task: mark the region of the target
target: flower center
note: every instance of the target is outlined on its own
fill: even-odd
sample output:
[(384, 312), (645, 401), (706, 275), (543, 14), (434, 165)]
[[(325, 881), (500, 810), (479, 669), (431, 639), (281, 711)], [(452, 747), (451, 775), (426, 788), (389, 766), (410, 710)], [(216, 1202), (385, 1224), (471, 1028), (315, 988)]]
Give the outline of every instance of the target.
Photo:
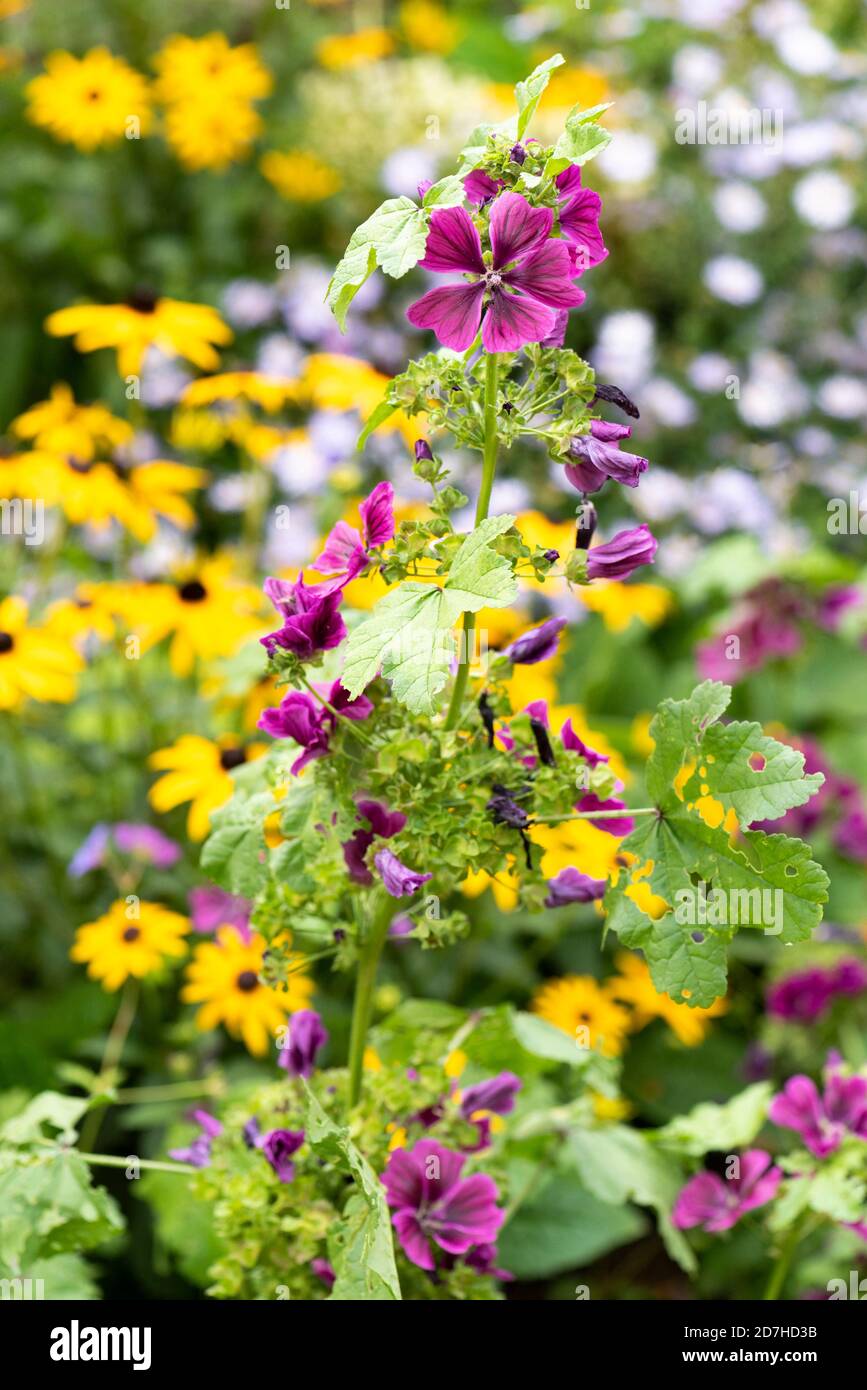
[(483, 278), (486, 289), (493, 291), (500, 287), (502, 283), (502, 276), (499, 271), (491, 270), (487, 270), (484, 275)]
[(136, 941), (141, 935), (141, 928), (134, 926), (130, 926), (123, 931), (122, 940), (129, 943)]
[(0, 631), (0, 655), (9, 653), (14, 648), (14, 637), (9, 633), (4, 631)]
[(198, 580), (194, 579), (178, 587), (178, 595), (183, 602), (190, 603), (195, 603), (200, 602), (207, 597), (207, 591), (204, 585)]
[(68, 457), (66, 461), (69, 468), (73, 471), (80, 474), (87, 474), (93, 466), (91, 462), (80, 460), (73, 457)]
[(220, 751), (220, 762), (222, 769), (228, 771), (244, 763), (246, 759), (245, 750), (240, 748), (227, 748)]
[(236, 977), (236, 985), (239, 990), (246, 993), (251, 992), (257, 988), (259, 982), (256, 972), (249, 970), (244, 970)]
[(132, 292), (126, 301), (127, 305), (138, 312), (144, 314), (154, 313), (159, 298), (154, 291), (144, 288), (140, 288)]

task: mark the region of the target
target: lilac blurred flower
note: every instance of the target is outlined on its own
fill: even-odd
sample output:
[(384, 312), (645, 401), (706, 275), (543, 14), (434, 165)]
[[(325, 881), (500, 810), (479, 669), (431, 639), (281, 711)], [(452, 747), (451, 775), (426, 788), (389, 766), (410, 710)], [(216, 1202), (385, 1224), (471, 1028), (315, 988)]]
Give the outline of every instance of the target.
[(390, 849), (384, 848), (374, 856), (374, 864), (381, 877), (387, 892), (393, 897), (399, 898), (413, 895), (426, 882), (432, 880), (432, 873), (420, 874), (404, 865)]
[(484, 261), (479, 235), (468, 213), (461, 206), (433, 212), (422, 268), (441, 273), (463, 273), (476, 277), (472, 282), (431, 290), (407, 310), (407, 318), (416, 327), (433, 329), (442, 344), (460, 352), (469, 347), (482, 326), (482, 343), (487, 352), (516, 351), (526, 344), (542, 340), (554, 328), (554, 310), (580, 305), (586, 296), (573, 283), (575, 268), (566, 242), (550, 238), (554, 212), (547, 208), (534, 208), (518, 194), (507, 192), (497, 197), (490, 216), (490, 234), (493, 259), (490, 268)]
[(69, 877), (78, 878), (103, 864), (110, 839), (110, 826), (105, 823), (97, 823), (92, 828), (68, 864), (67, 873)]
[(569, 452), (571, 462), (566, 465), (565, 473), (570, 483), (580, 492), (588, 493), (598, 491), (609, 478), (632, 488), (638, 487), (640, 475), (648, 468), (648, 459), (620, 450), (618, 441), (631, 436), (631, 427), (593, 419), (589, 433), (573, 436), (570, 441)]
[(575, 903), (587, 903), (604, 897), (607, 885), (606, 880), (596, 880), (571, 866), (563, 869), (552, 879), (548, 881), (548, 896), (545, 901), (545, 907), (556, 908)]
[(279, 1051), (278, 1064), (292, 1076), (309, 1078), (314, 1071), (317, 1053), (327, 1043), (329, 1036), (318, 1013), (312, 1010), (300, 1010), (291, 1016), (285, 1042)]
[(551, 618), (517, 638), (502, 652), (513, 664), (534, 664), (549, 659), (555, 655), (558, 648), (559, 636), (568, 621), (564, 618)]
[(219, 926), (226, 925), (234, 926), (246, 941), (250, 939), (249, 919), (253, 904), (248, 899), (233, 895), (215, 886), (205, 885), (189, 890), (188, 899), (193, 930), (202, 933), (213, 933)]
[(783, 1176), (781, 1169), (771, 1165), (771, 1156), (761, 1148), (743, 1152), (740, 1158), (740, 1177), (725, 1180), (711, 1171), (703, 1171), (692, 1178), (680, 1192), (675, 1202), (672, 1214), (673, 1223), (679, 1230), (700, 1226), (709, 1233), (716, 1233), (730, 1229), (749, 1211), (765, 1204), (774, 1197)]
[(169, 868), (178, 862), (182, 855), (182, 850), (179, 845), (157, 829), (146, 824), (121, 822), (114, 825), (112, 829), (112, 837), (119, 850), (150, 863), (159, 868)]
[(522, 1089), (523, 1083), (519, 1077), (507, 1070), (490, 1079), (480, 1082), (461, 1091), (460, 1096), (460, 1107), (463, 1118), (471, 1120), (478, 1111), (485, 1111), (502, 1116), (513, 1112), (516, 1095)]
[(411, 1150), (399, 1149), (391, 1154), (382, 1178), (389, 1205), (396, 1210), (392, 1220), (404, 1251), (409, 1259), (420, 1268), (430, 1271), (436, 1269), (432, 1244), (452, 1255), (466, 1255), (474, 1247), (492, 1244), (506, 1215), (497, 1205), (497, 1189), (491, 1177), (479, 1173), (463, 1179), (461, 1175), (466, 1159), (433, 1140), (420, 1139)]
[(276, 1128), (261, 1138), (258, 1145), (281, 1182), (286, 1183), (293, 1181), (296, 1166), (291, 1162), (291, 1157), (303, 1144), (305, 1136), (303, 1130), (297, 1131)]
[(212, 1140), (223, 1132), (223, 1125), (207, 1111), (197, 1109), (192, 1112), (192, 1117), (200, 1127), (200, 1134), (196, 1136), (187, 1148), (169, 1149), (169, 1157), (179, 1162), (187, 1162), (200, 1169), (210, 1165)]

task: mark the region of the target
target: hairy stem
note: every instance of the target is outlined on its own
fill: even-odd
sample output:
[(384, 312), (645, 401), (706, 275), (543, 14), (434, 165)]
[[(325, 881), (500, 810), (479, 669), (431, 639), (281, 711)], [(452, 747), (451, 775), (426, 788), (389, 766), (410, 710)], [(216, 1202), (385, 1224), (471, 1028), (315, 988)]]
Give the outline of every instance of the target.
[[(128, 977), (124, 986), (117, 1014), (107, 1039), (99, 1074), (99, 1081), (103, 1083), (119, 1064), (123, 1049), (135, 1018), (139, 989), (138, 982), (132, 977)], [(102, 1121), (104, 1107), (88, 1111), (80, 1136), (80, 1147), (84, 1150), (90, 1149), (95, 1141)]]
[(387, 897), (372, 914), (361, 943), (351, 1023), (349, 1053), (349, 1107), (353, 1108), (358, 1103), (361, 1093), (364, 1054), (372, 1007), (372, 1000), (379, 960), (386, 939), (394, 905)]
[[(479, 525), (487, 516), (496, 467), (498, 442), (497, 415), (498, 354), (488, 352), (486, 359), (484, 400), (484, 440), (482, 480), (475, 515), (475, 526)], [(463, 618), (460, 660), (444, 725), (447, 730), (453, 729), (459, 720), (468, 682), (472, 654), (475, 614), (465, 611)]]
[(772, 1270), (764, 1295), (764, 1301), (777, 1301), (780, 1297), (796, 1248), (803, 1234), (803, 1225), (797, 1221), (788, 1232)]

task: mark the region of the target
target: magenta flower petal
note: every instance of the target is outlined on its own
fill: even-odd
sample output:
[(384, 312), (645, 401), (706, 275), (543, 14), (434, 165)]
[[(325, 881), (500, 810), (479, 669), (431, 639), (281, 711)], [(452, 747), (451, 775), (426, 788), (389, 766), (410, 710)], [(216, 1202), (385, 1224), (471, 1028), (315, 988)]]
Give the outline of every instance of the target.
[(512, 287), (553, 308), (568, 308), (582, 303), (586, 297), (585, 293), (572, 283), (572, 267), (568, 250), (564, 242), (551, 240), (542, 245), (538, 251), (522, 260), (518, 265), (503, 276), (504, 281)]
[(571, 165), (555, 176), (555, 182), (561, 199), (570, 198), (582, 188), (581, 166), (577, 165)]
[(494, 179), (482, 170), (474, 170), (464, 178), (464, 189), (465, 195), (469, 201), (478, 206), (493, 199), (504, 185), (503, 181)]
[(579, 250), (579, 267), (584, 269), (597, 265), (609, 255), (599, 229), (598, 220), (602, 204), (598, 194), (588, 189), (582, 189), (560, 209), (560, 227), (562, 232)]
[(434, 211), (431, 217), (424, 258), (418, 264), (424, 269), (440, 273), (457, 272), (483, 274), (485, 269), (479, 235), (467, 211), (462, 206)]
[(553, 211), (548, 208), (534, 208), (519, 194), (508, 192), (501, 195), (494, 204), (490, 219), (490, 233), (494, 268), (500, 271), (513, 261), (522, 259), (540, 248), (550, 235), (553, 222)]
[(560, 734), (564, 747), (577, 752), (582, 755), (592, 769), (601, 763), (606, 763), (610, 760), (608, 755), (603, 755), (584, 743), (573, 729), (571, 717), (564, 722)]
[(409, 307), (405, 314), (414, 327), (433, 329), (442, 344), (456, 351), (462, 351), (469, 347), (477, 335), (481, 318), (484, 283), (480, 281), (469, 285), (441, 287), (430, 291)]
[(390, 482), (382, 480), (359, 506), (359, 512), (362, 520), (366, 545), (370, 548), (379, 547), (392, 539), (395, 533), (394, 510), (394, 490)]
[(393, 897), (412, 896), (425, 882), (432, 880), (432, 873), (420, 874), (410, 869), (388, 848), (383, 848), (374, 857), (374, 863), (381, 877), (387, 892)]
[(551, 332), (555, 316), (551, 309), (528, 298), (501, 292), (494, 296), (483, 321), (482, 332), (482, 342), (488, 352), (516, 352), (527, 343), (540, 341)]
[(611, 541), (594, 547), (587, 552), (587, 575), (589, 579), (627, 579), (638, 567), (652, 562), (658, 543), (645, 523), (637, 527), (620, 532)]
[(458, 1183), (447, 1193), (438, 1210), (430, 1215), (428, 1221), (434, 1240), (450, 1254), (463, 1254), (477, 1243), (493, 1243), (506, 1214), (496, 1207), (497, 1189), (492, 1179), (485, 1174), (475, 1174)]
[(313, 569), (326, 574), (350, 572), (356, 574), (365, 566), (367, 558), (361, 537), (355, 528), (340, 520), (328, 534), (323, 551), (312, 564)]

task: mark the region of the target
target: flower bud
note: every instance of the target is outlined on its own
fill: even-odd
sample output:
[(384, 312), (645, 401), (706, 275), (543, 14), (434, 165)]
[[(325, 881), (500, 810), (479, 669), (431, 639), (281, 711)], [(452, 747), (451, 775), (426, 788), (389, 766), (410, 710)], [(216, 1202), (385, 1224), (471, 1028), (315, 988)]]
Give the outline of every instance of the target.
[(595, 532), (598, 520), (597, 512), (592, 502), (584, 500), (576, 511), (577, 523), (575, 545), (576, 550), (587, 550)]

